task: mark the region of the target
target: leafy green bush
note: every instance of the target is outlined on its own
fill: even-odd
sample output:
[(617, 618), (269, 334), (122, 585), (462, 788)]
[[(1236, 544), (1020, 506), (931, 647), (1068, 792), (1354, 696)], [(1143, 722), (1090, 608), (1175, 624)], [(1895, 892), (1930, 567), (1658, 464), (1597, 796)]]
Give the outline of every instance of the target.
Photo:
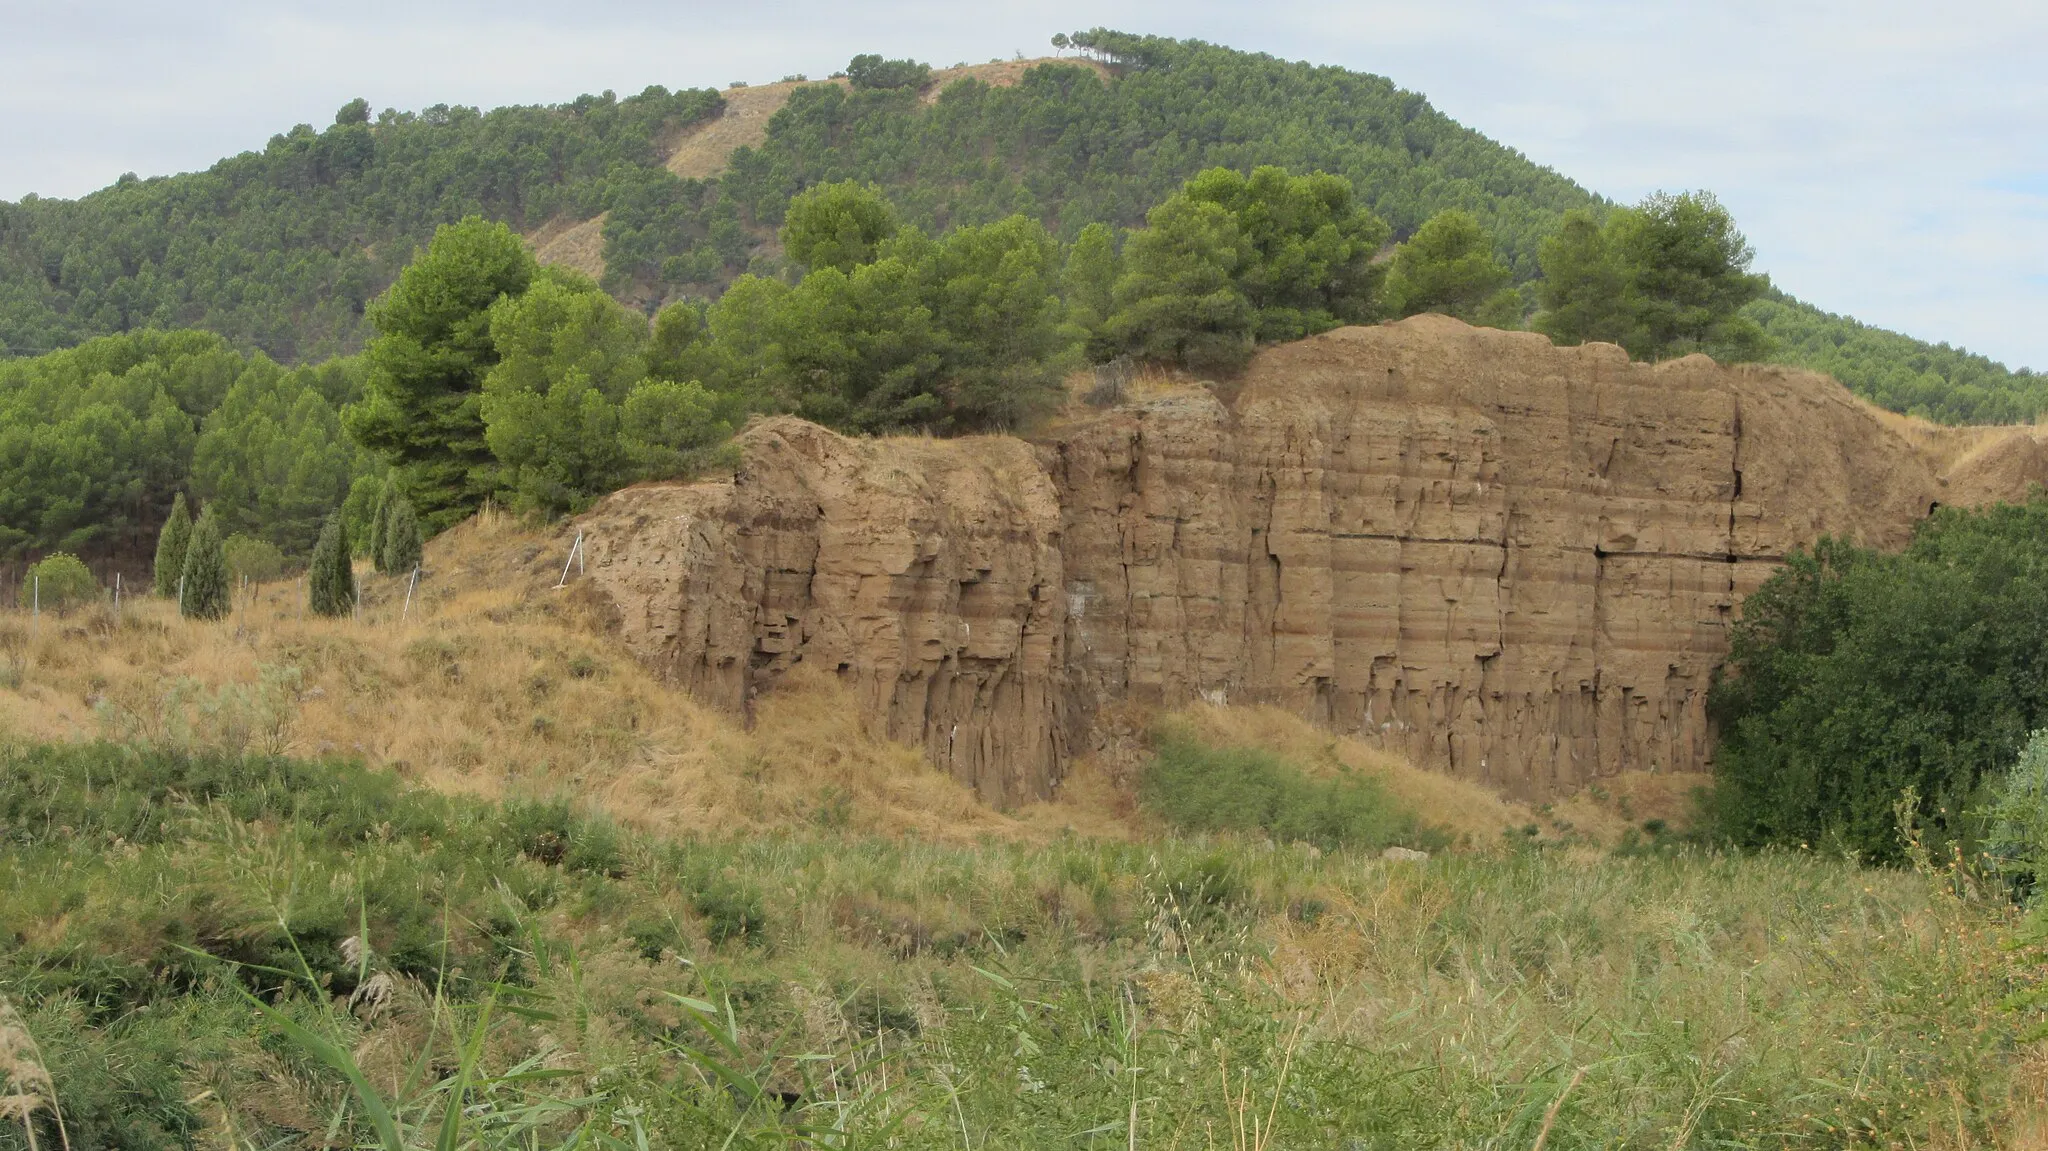
[(1905, 553), (1890, 556), (1829, 539), (1788, 558), (1785, 566), (1744, 602), (1744, 618), (1733, 630), (1730, 660), (1711, 691), (1709, 708), (1721, 732), (1711, 813), (1718, 834), (1739, 845), (1833, 845), (1885, 863), (1903, 860), (1896, 805), (1907, 791), (1919, 798), (1915, 818), (1936, 847), (1969, 839), (1969, 813), (1982, 804), (1982, 787), (2015, 759), (2031, 731), (2048, 725), (2048, 497), (1974, 511), (1942, 508), (1921, 526)]
[(703, 918), (707, 936), (716, 944), (738, 939), (756, 945), (765, 942), (766, 916), (763, 900), (758, 891), (744, 885), (719, 878), (694, 894), (691, 905)]
[(2029, 902), (2039, 902), (2048, 886), (2041, 881), (2048, 876), (2048, 730), (2037, 730), (2030, 736), (2013, 766), (1993, 785), (1983, 849), (1994, 870), (2008, 877), (2016, 894)]
[(1435, 846), (1442, 835), (1424, 827), (1413, 812), (1388, 795), (1375, 780), (1340, 769), (1339, 774), (1317, 777), (1267, 751), (1254, 748), (1209, 748), (1184, 733), (1170, 730), (1155, 734), (1155, 752), (1140, 781), (1140, 796), (1145, 805), (1172, 825), (1185, 830), (1261, 833), (1281, 842), (1302, 841), (1327, 849), (1350, 847), (1377, 849), (1396, 844)]
[(102, 589), (86, 565), (78, 557), (62, 552), (49, 555), (29, 568), (24, 576), (19, 597), (21, 606), (25, 608), (39, 604), (42, 610), (54, 612), (60, 616), (75, 608), (98, 600)]
[(230, 578), (237, 581), (244, 579), (252, 583), (266, 582), (280, 578), (286, 572), (287, 562), (281, 550), (269, 541), (238, 533), (229, 537), (223, 544), (223, 552)]

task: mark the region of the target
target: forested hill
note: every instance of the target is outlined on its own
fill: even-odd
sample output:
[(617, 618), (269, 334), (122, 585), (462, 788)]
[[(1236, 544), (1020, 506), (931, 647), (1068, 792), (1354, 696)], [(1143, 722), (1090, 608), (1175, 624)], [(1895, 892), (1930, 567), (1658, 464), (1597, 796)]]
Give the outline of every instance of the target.
[[(757, 147), (739, 149), (712, 179), (682, 179), (663, 164), (674, 144), (724, 109), (717, 92), (655, 89), (621, 100), (608, 93), (557, 106), (370, 113), (357, 101), (323, 131), (304, 125), (201, 173), (122, 182), (85, 198), (0, 204), (0, 346), (20, 354), (69, 345), (93, 335), (147, 326), (208, 328), (288, 363), (356, 349), (370, 335), (363, 309), (438, 225), (476, 211), (530, 233), (547, 223), (602, 218), (605, 287), (637, 304), (715, 295), (739, 273), (782, 268), (775, 231), (795, 191), (847, 177), (881, 184), (907, 221), (937, 230), (1029, 213), (1070, 241), (1091, 221), (1128, 226), (1198, 170), (1266, 164), (1342, 174), (1401, 239), (1442, 208), (1465, 208), (1481, 221), (1519, 282), (1537, 276), (1537, 248), (1569, 209), (1606, 207), (1587, 189), (1462, 125), (1382, 77), (1181, 41), (1098, 32), (1083, 38), (1099, 68), (1055, 61), (1026, 71), (1014, 86), (996, 87), (970, 77), (936, 86), (920, 67), (878, 61), (843, 82), (798, 87)], [(1781, 360), (1826, 369), (1880, 403), (1950, 421), (2020, 420), (2048, 407), (2048, 380), (1862, 325), (1779, 296), (1752, 306)]]

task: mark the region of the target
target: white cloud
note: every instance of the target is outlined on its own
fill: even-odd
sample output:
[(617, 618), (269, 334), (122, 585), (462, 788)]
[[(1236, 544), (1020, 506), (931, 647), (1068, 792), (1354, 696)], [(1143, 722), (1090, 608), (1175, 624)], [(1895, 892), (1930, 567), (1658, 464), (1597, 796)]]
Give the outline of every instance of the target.
[(1631, 200), (1657, 189), (1711, 187), (1731, 207), (1780, 285), (1831, 310), (2048, 369), (2048, 79), (2039, 45), (2048, 43), (2048, 5), (2010, 1), (1939, 7), (1901, 0), (1627, 2), (1603, 0), (1304, 3), (1057, 3), (1002, 7), (930, 2), (701, 4), (629, 0), (326, 4), (234, 2), (169, 6), (119, 0), (63, 5), (0, 0), (0, 196), (83, 193), (129, 170), (150, 174), (199, 168), (301, 121), (324, 125), (338, 105), (360, 93), (378, 107), (561, 101), (587, 91), (711, 85), (831, 72), (860, 50), (914, 55), (938, 64), (1040, 53), (1050, 33), (1098, 24), (1205, 40), (1385, 74), (1464, 122), (1614, 199)]

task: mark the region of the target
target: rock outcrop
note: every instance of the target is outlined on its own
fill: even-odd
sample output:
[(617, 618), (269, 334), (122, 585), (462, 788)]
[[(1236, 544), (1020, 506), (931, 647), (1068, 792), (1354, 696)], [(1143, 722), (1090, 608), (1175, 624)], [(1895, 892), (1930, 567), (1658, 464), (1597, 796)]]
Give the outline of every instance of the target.
[(587, 519), (591, 576), (636, 652), (705, 699), (739, 710), (799, 659), (838, 672), (876, 720), (1000, 804), (1046, 795), (1109, 700), (1175, 705), (1197, 699), (1276, 703), (1443, 769), (1527, 796), (1560, 792), (1623, 769), (1703, 770), (1710, 751), (1704, 696), (1740, 603), (1786, 553), (1827, 533), (1894, 548), (1935, 505), (2017, 497), (2048, 474), (2048, 447), (2032, 429), (1938, 429), (1874, 410), (1825, 377), (1774, 367), (1721, 368), (1703, 357), (1643, 366), (1608, 344), (1556, 349), (1540, 336), (1484, 330), (1428, 315), (1388, 326), (1345, 329), (1263, 352), (1226, 393), (1183, 387), (1078, 420), (1031, 443), (1009, 438), (851, 440), (790, 418), (762, 422), (745, 435), (744, 462), (731, 482), (641, 487), (614, 495)]

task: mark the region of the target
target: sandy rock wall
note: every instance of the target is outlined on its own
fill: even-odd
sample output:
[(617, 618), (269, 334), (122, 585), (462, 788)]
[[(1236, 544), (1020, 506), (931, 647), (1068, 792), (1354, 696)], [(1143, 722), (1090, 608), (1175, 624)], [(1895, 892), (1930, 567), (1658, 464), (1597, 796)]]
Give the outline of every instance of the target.
[(2032, 430), (1935, 430), (1869, 409), (1827, 378), (1775, 368), (1721, 369), (1700, 356), (1657, 366), (1632, 364), (1613, 346), (1556, 349), (1540, 336), (1475, 329), (1437, 316), (1345, 330), (1263, 352), (1226, 397), (1192, 386), (1083, 419), (1029, 444), (1013, 439), (851, 441), (795, 420), (772, 420), (748, 433), (744, 465), (731, 483), (629, 489), (590, 517), (592, 571), (639, 653), (700, 695), (738, 710), (799, 658), (847, 677), (871, 715), (998, 803), (1045, 795), (1107, 700), (1177, 705), (1197, 698), (1278, 703), (1340, 731), (1363, 733), (1422, 762), (1526, 796), (1562, 791), (1622, 769), (1702, 770), (1710, 750), (1704, 696), (1739, 604), (1785, 552), (1827, 533), (1897, 547), (1934, 504), (2012, 497), (2048, 474), (2048, 453)]

